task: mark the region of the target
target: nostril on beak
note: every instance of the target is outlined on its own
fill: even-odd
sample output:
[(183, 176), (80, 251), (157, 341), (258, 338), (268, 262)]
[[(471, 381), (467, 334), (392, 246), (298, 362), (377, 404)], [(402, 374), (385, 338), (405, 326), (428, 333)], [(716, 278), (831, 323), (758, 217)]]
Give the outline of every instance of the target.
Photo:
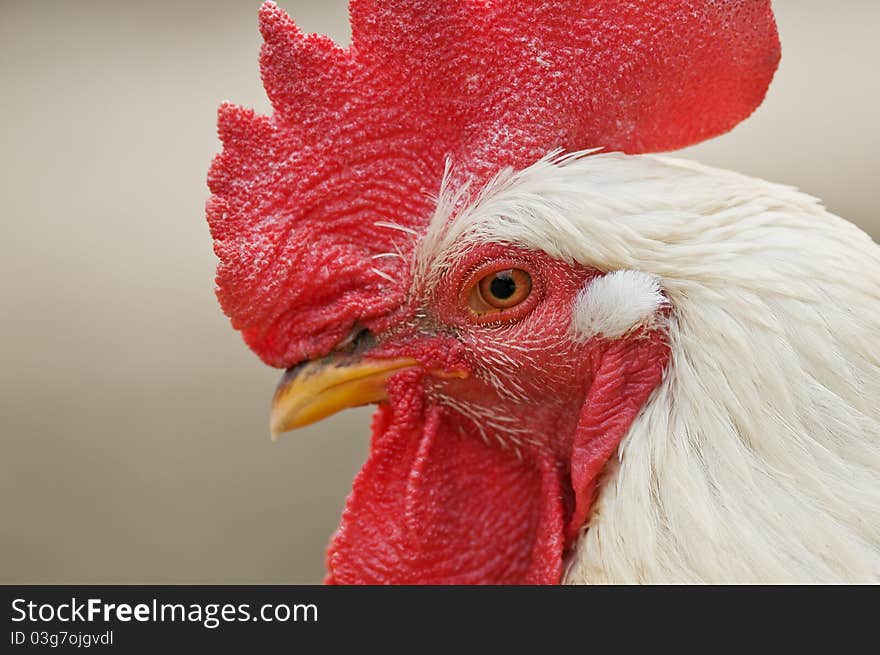
[(359, 354), (375, 346), (377, 340), (371, 331), (356, 324), (347, 337), (340, 342), (332, 351), (335, 352)]
[(373, 333), (367, 329), (363, 328), (355, 336), (353, 341), (354, 351), (356, 354), (373, 348), (376, 344), (377, 340)]

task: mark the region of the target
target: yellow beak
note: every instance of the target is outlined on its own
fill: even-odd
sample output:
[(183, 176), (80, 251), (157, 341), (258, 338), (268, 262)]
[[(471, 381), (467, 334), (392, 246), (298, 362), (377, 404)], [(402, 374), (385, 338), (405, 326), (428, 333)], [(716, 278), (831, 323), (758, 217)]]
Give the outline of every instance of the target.
[(417, 365), (417, 361), (411, 358), (373, 359), (358, 356), (335, 354), (319, 360), (310, 361), (288, 370), (279, 383), (273, 399), (270, 422), (270, 429), (274, 440), (280, 434), (318, 421), (344, 409), (381, 401), (387, 399), (386, 382), (394, 373)]

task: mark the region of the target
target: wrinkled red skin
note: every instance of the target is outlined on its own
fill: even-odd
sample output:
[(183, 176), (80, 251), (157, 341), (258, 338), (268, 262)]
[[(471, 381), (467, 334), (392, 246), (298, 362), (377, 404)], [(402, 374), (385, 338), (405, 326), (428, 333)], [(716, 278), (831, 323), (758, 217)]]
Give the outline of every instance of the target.
[[(373, 357), (414, 356), (424, 368), (404, 371), (389, 381), (390, 402), (381, 407), (374, 420), (370, 457), (356, 479), (339, 528), (328, 550), (328, 582), (346, 584), (555, 584), (561, 580), (563, 557), (587, 518), (601, 470), (663, 374), (669, 352), (661, 334), (639, 331), (618, 340), (593, 339), (581, 345), (569, 335), (572, 300), (596, 271), (557, 262), (541, 254), (490, 244), (468, 253), (435, 293), (423, 299), (424, 319), (383, 335)], [(501, 322), (483, 323), (462, 304), (470, 284), (500, 262), (529, 270), (533, 281), (532, 303)], [(425, 372), (430, 369), (470, 371), (468, 379), (439, 379)]]
[[(357, 324), (379, 332), (391, 325), (389, 318), (406, 298), (410, 254), (431, 218), (447, 160), (452, 163), (450, 184), (469, 182), (474, 192), (503, 167), (523, 168), (555, 148), (571, 151), (595, 148), (635, 153), (677, 149), (725, 132), (752, 113), (763, 98), (781, 55), (769, 0), (510, 0), (496, 2), (419, 0), (351, 0), (352, 46), (343, 50), (325, 36), (303, 34), (281, 8), (267, 2), (260, 10), (260, 29), (265, 41), (260, 58), (262, 79), (274, 111), (270, 118), (226, 102), (219, 110), (218, 131), (224, 146), (207, 175), (212, 195), (206, 211), (218, 258), (217, 295), (223, 308), (251, 348), (269, 365), (286, 368), (300, 361), (324, 355)], [(410, 233), (376, 224), (395, 223)], [(403, 257), (372, 258), (395, 251)]]
[[(769, 0), (507, 0), (503, 2), (412, 0), (351, 0), (352, 46), (342, 50), (325, 37), (302, 34), (290, 18), (271, 2), (260, 9), (262, 78), (274, 110), (269, 118), (226, 102), (219, 111), (218, 130), (224, 148), (210, 167), (207, 215), (218, 258), (217, 294), (223, 308), (250, 347), (269, 365), (285, 368), (330, 353), (356, 328), (367, 328), (381, 339), (376, 354), (412, 353), (426, 368), (469, 369), (469, 380), (440, 380), (419, 371), (402, 373), (391, 381), (390, 402), (376, 416), (372, 454), (355, 483), (339, 530), (329, 549), (330, 582), (558, 582), (564, 550), (587, 519), (601, 469), (660, 379), (669, 354), (660, 334), (640, 332), (612, 342), (596, 339), (580, 345), (567, 336), (574, 293), (594, 273), (521, 253), (539, 280), (533, 299), (503, 323), (487, 323), (468, 316), (461, 292), (480, 261), (463, 262), (435, 295), (422, 293), (409, 303), (411, 257), (431, 218), (446, 164), (451, 159), (451, 186), (469, 182), (474, 192), (503, 167), (523, 168), (554, 149), (574, 151), (597, 147), (633, 153), (681, 148), (729, 130), (760, 105), (778, 63), (780, 48)], [(507, 250), (473, 256), (507, 259)]]

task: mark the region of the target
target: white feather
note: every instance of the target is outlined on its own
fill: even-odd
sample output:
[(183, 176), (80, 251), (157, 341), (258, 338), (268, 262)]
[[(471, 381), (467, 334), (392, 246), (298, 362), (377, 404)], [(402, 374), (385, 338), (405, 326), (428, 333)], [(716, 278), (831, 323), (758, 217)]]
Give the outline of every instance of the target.
[(622, 270), (609, 273), (598, 277), (588, 282), (576, 298), (572, 312), (572, 330), (578, 340), (586, 341), (595, 336), (599, 336), (611, 339), (623, 336), (638, 326), (651, 323), (665, 302), (662, 291), (656, 278), (640, 271)]
[(442, 201), (416, 265), (435, 281), (472, 243), (491, 241), (541, 249), (553, 257), (606, 271), (638, 271), (645, 275), (632, 288), (631, 306), (622, 311), (626, 277), (605, 276), (605, 288), (582, 297), (599, 315), (577, 319), (590, 330), (617, 334), (657, 301), (657, 281), (671, 307), (668, 330), (672, 357), (666, 377), (641, 412), (609, 465), (589, 522), (568, 567), (566, 582), (823, 582), (880, 581), (880, 248), (857, 227), (827, 212), (816, 200), (789, 188), (684, 161), (614, 154), (551, 156), (520, 172), (505, 171), (451, 220), (455, 200)]

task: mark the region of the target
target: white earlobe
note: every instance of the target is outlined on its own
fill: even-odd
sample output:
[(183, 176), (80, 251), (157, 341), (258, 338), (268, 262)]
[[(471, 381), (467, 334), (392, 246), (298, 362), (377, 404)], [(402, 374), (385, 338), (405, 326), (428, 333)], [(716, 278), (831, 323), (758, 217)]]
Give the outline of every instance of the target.
[(578, 338), (584, 340), (597, 336), (608, 338), (620, 337), (640, 325), (650, 322), (659, 310), (667, 304), (658, 279), (646, 273), (630, 270), (619, 270), (595, 278), (588, 282), (575, 299), (573, 308), (572, 329)]

